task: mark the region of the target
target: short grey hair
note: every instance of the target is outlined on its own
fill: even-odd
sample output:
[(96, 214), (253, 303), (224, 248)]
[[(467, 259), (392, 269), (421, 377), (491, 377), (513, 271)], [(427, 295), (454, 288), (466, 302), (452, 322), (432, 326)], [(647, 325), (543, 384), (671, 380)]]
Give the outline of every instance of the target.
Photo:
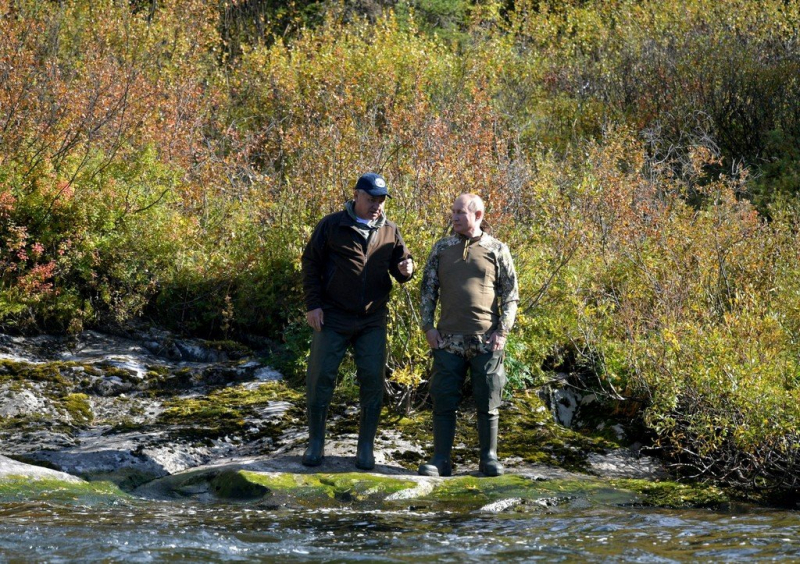
[(467, 208), (470, 212), (474, 212), (478, 211), (485, 212), (485, 206), (483, 201), (478, 195), (471, 193), (466, 193), (459, 196), (467, 198)]

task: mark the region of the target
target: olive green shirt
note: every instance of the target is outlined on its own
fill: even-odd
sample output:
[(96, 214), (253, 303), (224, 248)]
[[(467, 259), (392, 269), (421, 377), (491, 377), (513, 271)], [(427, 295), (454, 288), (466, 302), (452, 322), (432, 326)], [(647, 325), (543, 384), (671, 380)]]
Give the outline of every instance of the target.
[(434, 313), (438, 301), (441, 306), (437, 330), (447, 333), (477, 335), (496, 330), (505, 335), (510, 331), (514, 323), (519, 297), (517, 278), (511, 256), (507, 246), (484, 232), (480, 237), (471, 239), (458, 235), (443, 238), (435, 244), (423, 270), (421, 305), (422, 329), (427, 331), (434, 327)]

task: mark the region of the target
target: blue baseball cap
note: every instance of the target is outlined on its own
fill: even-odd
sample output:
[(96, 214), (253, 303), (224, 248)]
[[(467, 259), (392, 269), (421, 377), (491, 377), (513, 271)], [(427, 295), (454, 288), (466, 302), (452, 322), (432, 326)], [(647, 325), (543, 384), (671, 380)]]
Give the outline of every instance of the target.
[(384, 196), (391, 197), (388, 193), (387, 184), (383, 177), (375, 173), (370, 172), (362, 175), (358, 180), (355, 187), (356, 190), (361, 190), (372, 196)]

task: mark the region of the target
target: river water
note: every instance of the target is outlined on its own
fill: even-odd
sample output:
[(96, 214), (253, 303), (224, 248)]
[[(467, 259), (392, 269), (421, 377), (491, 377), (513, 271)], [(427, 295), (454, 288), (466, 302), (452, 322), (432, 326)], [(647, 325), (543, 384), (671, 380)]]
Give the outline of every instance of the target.
[(404, 563), (415, 562), (459, 563), (514, 562), (666, 563), (681, 562), (800, 562), (800, 512), (744, 507), (725, 511), (653, 509), (620, 505), (588, 505), (581, 501), (524, 512), (497, 513), (432, 511), (422, 508), (373, 511), (342, 508), (319, 510), (275, 508), (249, 504), (214, 504), (163, 502), (128, 499), (87, 503), (81, 500), (51, 499), (43, 501), (7, 501), (0, 504), (0, 562), (364, 562)]

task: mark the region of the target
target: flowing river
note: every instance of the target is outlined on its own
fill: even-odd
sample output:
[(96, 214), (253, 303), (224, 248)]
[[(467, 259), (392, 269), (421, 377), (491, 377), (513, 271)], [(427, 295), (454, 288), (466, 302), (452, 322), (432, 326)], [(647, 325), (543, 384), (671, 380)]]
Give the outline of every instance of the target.
[(727, 511), (654, 509), (621, 505), (587, 505), (580, 500), (539, 511), (495, 513), (432, 511), (413, 507), (398, 511), (288, 509), (246, 504), (214, 504), (166, 502), (129, 499), (99, 502), (53, 498), (43, 501), (0, 502), (0, 562), (366, 562), (599, 562), (607, 563), (734, 562), (800, 562), (800, 512), (741, 506)]

